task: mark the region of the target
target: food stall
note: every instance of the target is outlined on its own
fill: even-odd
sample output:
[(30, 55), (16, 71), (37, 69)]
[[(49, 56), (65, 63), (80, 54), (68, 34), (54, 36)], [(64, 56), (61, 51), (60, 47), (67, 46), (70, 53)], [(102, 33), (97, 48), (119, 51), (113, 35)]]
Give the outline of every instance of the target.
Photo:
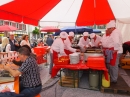
[[(71, 54), (69, 55), (68, 59), (64, 57), (62, 58), (57, 59), (57, 61), (54, 61), (54, 65), (55, 64), (52, 70), (52, 78), (56, 76), (58, 72), (59, 70), (60, 72), (60, 80), (59, 82), (61, 86), (67, 86), (74, 87), (85, 88), (97, 90), (100, 90), (102, 83), (102, 74), (104, 75), (106, 80), (108, 80), (108, 71), (106, 67), (105, 60), (105, 58), (101, 49), (93, 48), (94, 49), (90, 48), (92, 49), (87, 49), (84, 53), (78, 54), (80, 53), (75, 54), (75, 56)], [(68, 69), (72, 71), (70, 75), (69, 73), (70, 76), (66, 76), (65, 74), (65, 76), (61, 74), (61, 71), (65, 69)], [(87, 83), (89, 83), (87, 87), (81, 87), (80, 82), (82, 82), (82, 76), (88, 76), (86, 77), (88, 78), (83, 81), (85, 81), (84, 86)], [(97, 80), (97, 85), (95, 86), (94, 84)], [(82, 73), (81, 71), (82, 71), (86, 73), (82, 75)], [(95, 79), (95, 81), (92, 83), (90, 82)], [(97, 76), (96, 80), (95, 78), (95, 77), (93, 76)], [(96, 87), (93, 87), (94, 86)]]

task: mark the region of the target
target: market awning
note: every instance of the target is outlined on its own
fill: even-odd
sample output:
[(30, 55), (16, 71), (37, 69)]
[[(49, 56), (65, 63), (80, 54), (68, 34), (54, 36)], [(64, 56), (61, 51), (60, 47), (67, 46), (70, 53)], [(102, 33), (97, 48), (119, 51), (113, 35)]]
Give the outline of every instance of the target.
[(46, 15), (53, 7), (61, 1), (62, 0), (6, 0), (7, 2), (8, 3), (4, 2), (1, 2), (0, 0), (1, 5), (0, 3), (0, 19), (9, 20), (18, 22), (22, 22), (26, 24), (36, 25), (37, 26), (40, 19)]

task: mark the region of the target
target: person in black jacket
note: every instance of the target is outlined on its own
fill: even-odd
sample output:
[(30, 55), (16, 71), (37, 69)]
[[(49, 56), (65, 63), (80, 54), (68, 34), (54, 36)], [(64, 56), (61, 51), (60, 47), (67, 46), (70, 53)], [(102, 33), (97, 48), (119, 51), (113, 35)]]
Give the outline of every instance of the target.
[(19, 42), (14, 39), (14, 34), (12, 33), (10, 33), (9, 38), (9, 42), (11, 46), (11, 51), (17, 51), (17, 49), (20, 45), (17, 43)]

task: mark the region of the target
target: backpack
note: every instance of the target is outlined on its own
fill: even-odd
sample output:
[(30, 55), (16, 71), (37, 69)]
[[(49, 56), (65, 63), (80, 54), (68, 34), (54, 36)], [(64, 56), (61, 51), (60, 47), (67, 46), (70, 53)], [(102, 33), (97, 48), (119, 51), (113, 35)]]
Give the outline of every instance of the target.
[(3, 52), (6, 52), (6, 48), (7, 44), (6, 44), (3, 50)]

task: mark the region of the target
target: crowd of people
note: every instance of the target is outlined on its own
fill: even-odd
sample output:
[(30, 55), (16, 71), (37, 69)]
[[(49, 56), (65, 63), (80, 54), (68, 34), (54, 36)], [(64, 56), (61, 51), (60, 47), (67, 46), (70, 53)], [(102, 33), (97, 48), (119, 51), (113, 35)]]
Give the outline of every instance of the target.
[(92, 47), (99, 47), (101, 48), (110, 50), (112, 53), (113, 54), (117, 54), (115, 58), (114, 56), (115, 63), (113, 64), (112, 65), (109, 61), (107, 64), (107, 68), (108, 68), (112, 84), (113, 83), (117, 83), (118, 73), (118, 69), (119, 59), (123, 53), (123, 56), (127, 54), (126, 53), (130, 51), (130, 42), (127, 42), (123, 44), (121, 33), (117, 28), (116, 30), (116, 25), (114, 19), (107, 24), (107, 27), (106, 32), (102, 37), (94, 33), (89, 34), (88, 32), (84, 32), (82, 37), (80, 38), (78, 43), (76, 44), (81, 48), (79, 49), (72, 48), (72, 44), (74, 43), (74, 36), (75, 38), (74, 32), (69, 32), (69, 34), (68, 34), (65, 32), (61, 32), (59, 37), (55, 39), (50, 35), (44, 40), (42, 38), (38, 38), (37, 42), (35, 38), (31, 38), (31, 43), (30, 43), (28, 35), (23, 35), (22, 39), (18, 41), (15, 39), (14, 34), (10, 33), (9, 38), (5, 37), (2, 38), (2, 41), (0, 45), (1, 52), (17, 51), (18, 53), (18, 57), (20, 58), (21, 62), (21, 66), (16, 70), (14, 70), (9, 67), (5, 65), (4, 64), (4, 69), (8, 71), (15, 77), (21, 75), (20, 92), (20, 93), (25, 95), (27, 97), (33, 97), (41, 91), (42, 86), (40, 76), (38, 69), (38, 66), (36, 62), (36, 58), (32, 56), (32, 52), (31, 48), (38, 46), (44, 46), (46, 45), (51, 47), (50, 52), (51, 60), (50, 64), (50, 68), (49, 72), (50, 74), (52, 73), (53, 61), (55, 59), (62, 56), (66, 56), (72, 53), (79, 52), (80, 52), (84, 53), (87, 48)]
[[(40, 93), (41, 89), (42, 89), (42, 85), (40, 77), (40, 74), (36, 58), (36, 55), (31, 51), (33, 51), (32, 48), (36, 46), (44, 46), (44, 44), (48, 45), (48, 46), (52, 44), (53, 42), (53, 38), (52, 41), (50, 38), (45, 41), (48, 41), (48, 42), (47, 43), (43, 43), (43, 41), (44, 40), (40, 39), (37, 41), (35, 46), (31, 45), (30, 41), (29, 40), (29, 36), (27, 35), (23, 35), (21, 39), (19, 41), (15, 39), (15, 37), (13, 33), (11, 33), (10, 32), (9, 37), (4, 37), (3, 36), (2, 41), (0, 45), (0, 52), (5, 52), (9, 54), (10, 50), (12, 52), (17, 52), (19, 60), (18, 61), (14, 60), (12, 62), (18, 66), (20, 67), (16, 69), (10, 68), (11, 67), (5, 64), (3, 64), (4, 66), (4, 70), (6, 70), (10, 72), (10, 74), (14, 77), (18, 77), (19, 75), (20, 79), (20, 94), (21, 94), (25, 95), (22, 97), (33, 97)], [(50, 41), (49, 41), (47, 40), (51, 40)]]

